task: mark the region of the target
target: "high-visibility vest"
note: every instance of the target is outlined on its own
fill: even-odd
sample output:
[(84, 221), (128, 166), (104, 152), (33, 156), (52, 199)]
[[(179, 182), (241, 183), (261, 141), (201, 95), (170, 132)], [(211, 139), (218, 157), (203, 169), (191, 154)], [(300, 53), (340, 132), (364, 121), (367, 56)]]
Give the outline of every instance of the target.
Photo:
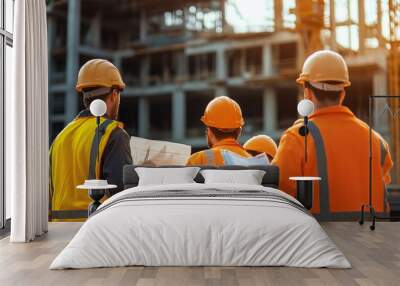
[(192, 154), (187, 163), (187, 165), (205, 165), (218, 166), (225, 165), (223, 154), (224, 150), (230, 151), (242, 157), (246, 158), (250, 158), (252, 157), (236, 140), (232, 139), (223, 139), (213, 146), (213, 148), (205, 150)]
[(255, 156), (249, 158), (245, 158), (227, 150), (222, 150), (222, 153), (225, 165), (248, 166), (258, 166), (263, 165), (265, 166), (270, 164), (270, 162), (266, 154), (265, 153), (261, 153)]
[[(88, 205), (93, 201), (90, 199), (86, 190), (77, 190), (76, 187), (88, 179), (100, 178), (101, 173), (100, 166), (97, 159), (97, 152), (98, 148), (96, 136), (97, 127), (96, 118), (91, 116), (83, 116), (75, 119), (62, 130), (55, 139), (50, 149), (50, 196), (49, 200), (50, 204), (50, 219), (54, 221), (83, 221), (87, 216)], [(100, 136), (99, 152), (100, 164), (107, 143), (113, 130), (119, 126), (119, 122), (101, 117), (99, 126)]]
[[(318, 110), (311, 116), (308, 125), (309, 131), (307, 148), (308, 152), (308, 158), (306, 163), (304, 152), (305, 145), (303, 136), (299, 134), (299, 128), (303, 126), (302, 122), (297, 122), (284, 133), (281, 139), (277, 153), (272, 163), (280, 167), (280, 189), (296, 197), (296, 184), (288, 178), (292, 176), (319, 176), (322, 180), (316, 183), (315, 187), (313, 207), (311, 211), (323, 220), (359, 218), (361, 205), (368, 203), (369, 195), (369, 126), (357, 118), (346, 106), (333, 106)], [(373, 131), (372, 142), (373, 158), (372, 162), (373, 192), (372, 201), (376, 211), (382, 212), (384, 208), (385, 185), (390, 182), (390, 170), (393, 165), (387, 142), (377, 133)]]

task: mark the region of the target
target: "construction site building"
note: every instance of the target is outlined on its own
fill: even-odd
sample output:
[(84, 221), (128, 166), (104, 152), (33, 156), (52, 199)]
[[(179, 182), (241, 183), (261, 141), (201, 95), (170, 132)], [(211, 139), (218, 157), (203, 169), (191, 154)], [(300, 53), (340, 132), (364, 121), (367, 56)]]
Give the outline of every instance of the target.
[[(91, 58), (104, 58), (113, 62), (121, 71), (127, 86), (121, 96), (120, 118), (129, 134), (146, 138), (169, 140), (190, 144), (196, 149), (205, 147), (204, 130), (200, 118), (208, 101), (217, 96), (226, 95), (234, 99), (241, 105), (246, 122), (243, 132), (242, 140), (259, 133), (267, 134), (278, 140), (283, 131), (298, 118), (296, 107), (303, 90), (294, 82), (308, 53), (318, 48), (328, 48), (339, 52), (344, 56), (348, 64), (352, 84), (347, 91), (348, 95), (345, 102), (357, 116), (366, 121), (368, 117), (368, 96), (388, 94), (388, 45), (390, 40), (385, 28), (388, 23), (390, 1), (381, 0), (365, 1), (339, 0), (315, 1), (295, 1), (267, 0), (269, 9), (266, 14), (270, 15), (264, 27), (250, 27), (244, 32), (237, 32), (226, 19), (226, 9), (235, 9), (234, 1), (215, 0), (191, 1), (122, 0), (110, 1), (53, 0), (48, 2), (48, 15), (50, 128), (51, 140), (71, 121), (83, 106), (75, 90), (78, 68)], [(390, 126), (387, 114), (381, 115), (385, 102), (374, 104), (375, 113), (375, 127), (389, 139)], [(301, 5), (313, 5), (308, 8)]]

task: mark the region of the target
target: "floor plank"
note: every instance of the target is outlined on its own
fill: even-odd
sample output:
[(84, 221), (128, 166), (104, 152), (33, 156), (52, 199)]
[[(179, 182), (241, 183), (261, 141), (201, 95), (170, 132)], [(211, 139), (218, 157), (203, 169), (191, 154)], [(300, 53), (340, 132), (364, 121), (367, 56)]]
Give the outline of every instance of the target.
[(337, 285), (362, 286), (399, 285), (397, 275), (400, 271), (400, 223), (390, 222), (384, 222), (378, 223), (376, 231), (370, 232), (368, 225), (360, 226), (355, 222), (331, 222), (321, 224), (331, 238), (345, 254), (352, 264), (353, 268), (348, 270), (336, 269), (314, 269), (274, 267), (128, 267), (74, 270), (49, 271), (48, 267), (57, 254), (62, 250), (80, 228), (81, 223), (51, 223), (49, 227), (49, 233), (29, 244), (10, 244), (8, 238), (0, 240), (0, 285), (4, 286), (13, 285), (55, 285), (59, 286), (86, 285), (125, 285), (148, 286), (179, 286), (183, 285), (206, 286), (214, 286), (219, 285), (238, 286), (293, 285), (315, 286), (320, 285)]

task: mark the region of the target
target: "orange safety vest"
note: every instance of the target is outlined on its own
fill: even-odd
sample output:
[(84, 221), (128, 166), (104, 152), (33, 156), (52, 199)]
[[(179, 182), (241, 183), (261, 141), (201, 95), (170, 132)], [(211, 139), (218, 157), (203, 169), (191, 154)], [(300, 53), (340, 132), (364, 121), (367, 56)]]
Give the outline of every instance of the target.
[[(296, 183), (288, 179), (292, 176), (318, 176), (323, 179), (316, 184), (312, 212), (318, 214), (319, 218), (323, 220), (353, 218), (358, 217), (361, 206), (369, 201), (369, 126), (358, 118), (345, 106), (333, 106), (317, 110), (310, 118), (309, 124), (308, 147), (307, 145), (308, 159), (305, 164), (304, 151), (304, 137), (299, 134), (299, 128), (304, 125), (302, 120), (296, 121), (294, 125), (285, 132), (281, 139), (277, 153), (272, 163), (280, 167), (280, 189), (294, 196), (296, 195)], [(385, 185), (390, 182), (390, 170), (393, 165), (387, 142), (374, 130), (372, 140), (373, 158), (372, 162), (373, 202), (376, 211), (380, 212), (384, 211), (384, 199)]]
[(211, 149), (200, 151), (196, 153), (192, 154), (187, 163), (187, 165), (207, 165), (220, 166), (225, 164), (223, 157), (222, 150), (227, 150), (246, 158), (253, 157), (234, 139), (223, 139), (215, 144)]

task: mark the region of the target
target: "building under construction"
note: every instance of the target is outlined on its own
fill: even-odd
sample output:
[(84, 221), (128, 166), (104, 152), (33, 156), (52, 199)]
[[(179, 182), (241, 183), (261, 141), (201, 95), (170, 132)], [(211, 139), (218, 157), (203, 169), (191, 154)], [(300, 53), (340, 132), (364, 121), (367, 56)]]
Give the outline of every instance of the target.
[[(113, 62), (121, 71), (127, 87), (122, 94), (120, 118), (129, 134), (154, 139), (163, 139), (190, 144), (196, 149), (205, 146), (204, 129), (199, 119), (207, 103), (215, 96), (226, 95), (235, 99), (242, 107), (246, 122), (243, 139), (257, 133), (265, 133), (277, 139), (285, 128), (289, 127), (297, 117), (296, 106), (302, 90), (294, 83), (305, 57), (314, 50), (328, 48), (341, 53), (347, 61), (352, 83), (345, 102), (361, 119), (368, 120), (368, 100), (370, 95), (399, 94), (398, 30), (400, 14), (399, 1), (389, 0), (324, 0), (304, 0), (300, 1), (266, 0), (266, 23), (260, 27), (250, 27), (238, 32), (227, 19), (227, 11), (236, 11), (240, 17), (240, 11), (234, 1), (214, 0), (167, 0), (121, 0), (111, 1), (89, 0), (53, 0), (48, 2), (48, 33), (50, 68), (50, 126), (52, 139), (74, 117), (82, 106), (74, 88), (79, 67), (91, 58), (105, 58)], [(386, 101), (377, 101), (374, 105), (375, 126), (387, 139), (400, 141), (391, 130), (398, 129), (397, 121), (390, 123), (390, 112), (384, 113)], [(393, 157), (398, 158), (398, 147), (394, 144)]]

